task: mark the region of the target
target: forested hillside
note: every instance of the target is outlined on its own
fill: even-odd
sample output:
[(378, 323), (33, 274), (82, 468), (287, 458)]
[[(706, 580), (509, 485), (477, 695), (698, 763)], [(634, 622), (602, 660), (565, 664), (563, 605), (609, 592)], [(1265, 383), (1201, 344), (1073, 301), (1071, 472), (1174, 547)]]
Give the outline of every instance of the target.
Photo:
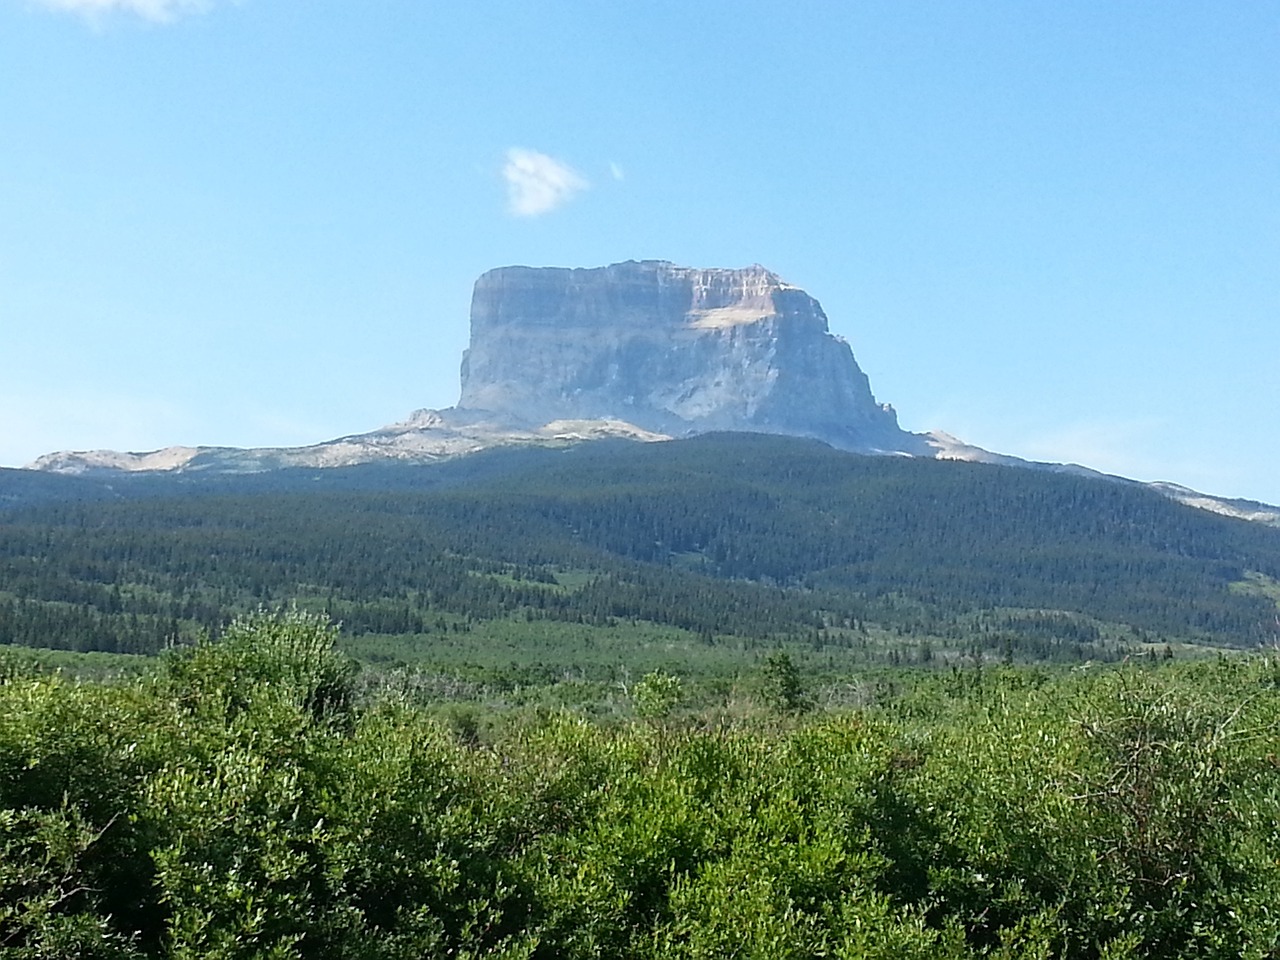
[(499, 450), (433, 466), (273, 473), (239, 478), (121, 477), (113, 482), (4, 473), (0, 480), (0, 642), (153, 654), (170, 641), (218, 631), (233, 615), (264, 605), (296, 604), (340, 619), (348, 636), (430, 638), (497, 622), (601, 627), (648, 624), (681, 632), (710, 647), (734, 641), (795, 643), (847, 653), (884, 646), (884, 637), (1027, 660), (1118, 656), (1134, 643), (1201, 643), (1247, 647), (1272, 640), (1276, 632), (1275, 583), (1280, 577), (1280, 531), (1183, 507), (1138, 486), (1092, 478), (962, 463), (862, 457), (798, 439), (725, 434), (663, 444), (586, 444), (562, 450)]

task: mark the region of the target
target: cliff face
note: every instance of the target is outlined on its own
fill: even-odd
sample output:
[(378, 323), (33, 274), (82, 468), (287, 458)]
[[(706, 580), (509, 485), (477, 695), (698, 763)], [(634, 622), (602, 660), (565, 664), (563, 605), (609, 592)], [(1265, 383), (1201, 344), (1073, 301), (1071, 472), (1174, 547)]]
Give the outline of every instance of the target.
[(717, 430), (751, 430), (817, 437), (847, 449), (900, 449), (911, 437), (899, 430), (892, 408), (878, 405), (846, 342), (828, 332), (827, 318), (816, 300), (759, 266), (738, 270), (684, 268), (657, 260), (588, 269), (508, 267), (488, 271), (476, 283), (472, 302), (470, 347), (463, 358), (460, 411), (481, 411), (520, 423), (543, 423), (559, 419), (617, 419), (670, 435)]
[[(430, 463), (496, 446), (569, 444), (607, 438), (653, 441), (713, 430), (754, 431), (813, 437), (847, 450), (982, 462), (1104, 476), (1079, 466), (1035, 463), (986, 451), (940, 432), (913, 434), (899, 429), (892, 407), (877, 404), (846, 342), (828, 332), (827, 318), (816, 300), (759, 266), (738, 270), (684, 268), (660, 261), (629, 262), (593, 269), (506, 267), (484, 273), (473, 288), (470, 347), (463, 357), (461, 402), (454, 408), (419, 411), (382, 429), (297, 448), (172, 447), (138, 454), (100, 450), (47, 454), (28, 468), (68, 474), (171, 473), (251, 473), (286, 468), (327, 468), (369, 463)], [(1151, 484), (1159, 493), (1192, 506), (1280, 527), (1280, 508), (1207, 496), (1172, 484)]]

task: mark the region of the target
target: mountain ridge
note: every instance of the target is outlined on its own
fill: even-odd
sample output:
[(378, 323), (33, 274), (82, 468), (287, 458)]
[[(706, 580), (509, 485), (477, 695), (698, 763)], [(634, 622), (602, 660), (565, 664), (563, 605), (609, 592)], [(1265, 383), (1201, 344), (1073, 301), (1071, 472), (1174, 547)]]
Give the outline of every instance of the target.
[[(459, 403), (452, 408), (416, 410), (405, 419), (370, 431), (299, 447), (269, 448), (174, 446), (145, 452), (63, 451), (42, 455), (25, 469), (79, 475), (134, 473), (247, 473), (301, 467), (322, 469), (383, 461), (428, 464), (498, 446), (569, 444), (609, 438), (653, 442), (724, 430), (810, 437), (851, 452), (977, 462), (1077, 473), (1134, 483), (1077, 465), (1035, 462), (978, 448), (941, 431), (913, 433), (900, 429), (893, 406), (878, 402), (847, 341), (831, 333), (819, 301), (758, 264), (738, 270), (680, 267), (666, 261), (644, 260), (591, 268), (508, 266), (487, 271), (475, 282), (471, 310), (471, 338), (461, 363)], [(1280, 507), (1204, 494), (1170, 482), (1156, 482), (1153, 489), (1188, 506), (1280, 526)]]

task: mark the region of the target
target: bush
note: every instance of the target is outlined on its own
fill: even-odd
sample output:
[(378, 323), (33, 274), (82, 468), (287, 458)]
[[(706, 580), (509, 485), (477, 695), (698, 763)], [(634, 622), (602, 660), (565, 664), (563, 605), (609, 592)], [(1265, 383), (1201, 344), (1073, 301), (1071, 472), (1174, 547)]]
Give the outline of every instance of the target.
[[(423, 708), (390, 701), (353, 708), (350, 666), (332, 650), (333, 627), (318, 619), (286, 612), (238, 622), (222, 641), (172, 653), (158, 679), (99, 684), (16, 674), (0, 686), (0, 955), (20, 957), (282, 957), (384, 960), (427, 956), (556, 958), (869, 957), (1260, 958), (1280, 953), (1280, 777), (1280, 666), (1268, 659), (1049, 675), (1012, 669), (901, 680), (916, 689), (886, 708), (750, 724), (600, 726), (561, 712), (467, 737)], [(661, 712), (669, 709), (674, 683), (660, 673), (643, 679)]]
[(192, 710), (214, 710), (230, 721), (256, 703), (269, 699), (291, 704), (318, 722), (349, 723), (354, 698), (355, 662), (335, 649), (338, 628), (325, 617), (296, 610), (272, 612), (264, 611), (232, 621), (220, 639), (170, 651), (167, 662), (167, 674), (183, 702)]

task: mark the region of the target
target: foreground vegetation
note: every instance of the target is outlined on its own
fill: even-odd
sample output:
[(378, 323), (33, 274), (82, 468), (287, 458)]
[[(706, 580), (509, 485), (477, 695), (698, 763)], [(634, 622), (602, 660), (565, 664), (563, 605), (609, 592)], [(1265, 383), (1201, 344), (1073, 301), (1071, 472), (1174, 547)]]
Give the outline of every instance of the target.
[(237, 621), (219, 641), (171, 651), (153, 673), (80, 683), (9, 655), (0, 664), (0, 953), (14, 957), (525, 957), (1272, 957), (1280, 955), (1280, 660), (1262, 656), (1057, 671), (971, 664), (870, 685), (858, 708), (817, 711), (784, 653), (768, 657), (753, 705), (728, 697), (689, 708), (678, 677), (654, 671), (630, 686), (631, 715), (596, 721), (570, 710), (512, 710), (486, 724), (451, 722), (422, 691), (369, 694), (323, 619), (295, 612)]

